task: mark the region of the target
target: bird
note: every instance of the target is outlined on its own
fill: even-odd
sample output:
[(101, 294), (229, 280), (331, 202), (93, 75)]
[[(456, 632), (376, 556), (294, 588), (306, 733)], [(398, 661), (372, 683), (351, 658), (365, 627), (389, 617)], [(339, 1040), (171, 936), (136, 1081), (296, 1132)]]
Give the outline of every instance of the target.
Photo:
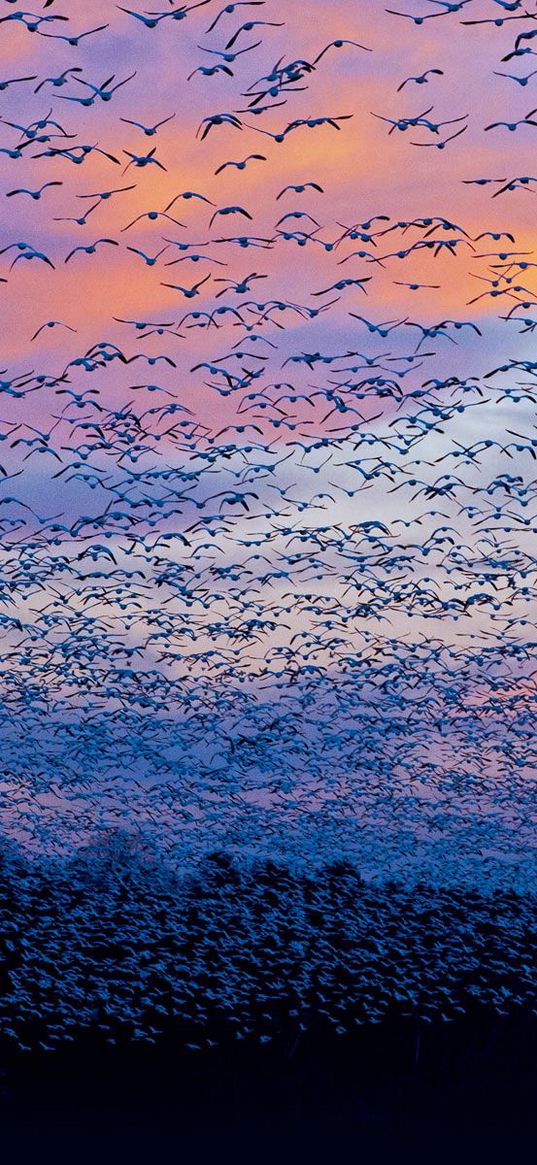
[[(34, 91), (36, 95), (45, 85), (50, 84), (54, 87), (57, 88), (63, 87), (69, 80), (71, 75), (75, 75), (83, 71), (81, 67), (77, 66), (71, 66), (64, 70), (59, 75), (44, 78), (41, 80)], [(27, 78), (33, 80), (37, 79), (37, 75), (36, 77)]]
[(358, 42), (347, 39), (335, 39), (327, 44), (312, 61), (314, 68), (317, 64), (331, 48), (339, 49), (347, 45), (359, 48), (363, 51), (370, 52), (374, 51), (369, 47), (365, 46)]
[(51, 329), (55, 327), (62, 327), (68, 330), (74, 334), (76, 334), (76, 330), (69, 325), (62, 321), (52, 320), (54, 321), (47, 321), (38, 327), (38, 328), (31, 337), (31, 342), (33, 342), (41, 333), (44, 329)]
[(513, 122), (501, 121), (494, 122), (484, 127), (485, 132), (495, 128), (503, 127), (512, 132), (516, 131), (521, 125), (527, 125), (534, 126), (537, 124), (532, 119), (536, 112), (537, 114), (537, 109), (532, 109), (522, 118), (518, 119)]
[(239, 206), (232, 205), (216, 209), (211, 217), (209, 224), (209, 229), (211, 228), (215, 219), (219, 216), (240, 215), (247, 218), (250, 221), (252, 221), (252, 215), (245, 209)]
[(536, 74), (537, 70), (534, 70), (530, 73), (523, 76), (519, 76), (515, 74), (510, 74), (497, 71), (493, 71), (495, 76), (500, 76), (511, 80), (518, 84), (522, 87), (526, 87), (533, 76)]
[(98, 238), (94, 243), (87, 245), (79, 245), (72, 249), (65, 258), (64, 263), (67, 264), (77, 253), (84, 253), (88, 255), (92, 255), (96, 253), (97, 247), (100, 245), (111, 245), (116, 247), (120, 244), (115, 240), (107, 238)]
[(402, 81), (397, 88), (397, 92), (399, 92), (408, 84), (412, 82), (421, 86), (422, 85), (428, 83), (429, 77), (432, 76), (444, 76), (444, 70), (437, 68), (430, 68), (418, 75), (410, 76)]
[(283, 188), (276, 196), (276, 200), (279, 200), (286, 193), (291, 192), (300, 194), (309, 189), (315, 190), (318, 193), (324, 194), (323, 188), (318, 183), (311, 181), (298, 184), (290, 184)]
[(459, 137), (467, 131), (468, 127), (467, 124), (447, 137), (438, 142), (411, 142), (411, 145), (419, 147), (430, 147), (443, 150), (449, 142), (454, 140)]
[(169, 248), (167, 244), (158, 250), (154, 256), (150, 256), (141, 249), (130, 246), (127, 245), (126, 249), (131, 252), (141, 257), (147, 266), (152, 267), (156, 265), (160, 256), (166, 252)]
[(184, 199), (185, 201), (189, 201), (193, 199), (196, 199), (206, 203), (211, 206), (216, 205), (204, 195), (198, 192), (190, 191), (183, 191), (173, 197), (165, 208), (165, 213), (170, 211), (179, 199)]
[(44, 183), (36, 190), (32, 190), (25, 188), (19, 188), (6, 192), (6, 197), (12, 197), (21, 194), (26, 194), (34, 201), (39, 201), (44, 191), (45, 190), (52, 187), (59, 187), (63, 186), (63, 181), (50, 181)]
[(206, 30), (206, 34), (212, 32), (224, 15), (233, 15), (238, 8), (249, 7), (257, 7), (264, 6), (265, 0), (234, 0), (234, 2), (224, 6), (212, 21)]
[(193, 298), (199, 294), (199, 288), (205, 284), (211, 277), (210, 273), (200, 280), (191, 287), (187, 288), (180, 285), (176, 285), (167, 283), (162, 283), (161, 285), (180, 292), (185, 298)]
[(149, 137), (154, 136), (157, 134), (159, 128), (167, 124), (175, 118), (176, 114), (175, 113), (158, 121), (152, 126), (147, 126), (135, 120), (124, 118), (119, 118), (122, 122), (140, 129), (144, 134), (144, 135)]
[(243, 23), (233, 34), (225, 46), (225, 52), (228, 52), (234, 45), (243, 32), (250, 32), (259, 27), (283, 27), (285, 22), (279, 22), (260, 20), (250, 20)]
[(150, 165), (155, 165), (164, 172), (167, 172), (167, 168), (155, 156), (156, 146), (145, 155), (137, 155), (126, 150), (122, 151), (130, 160), (124, 168), (123, 174), (133, 165), (137, 168), (145, 168)]
[(237, 161), (230, 160), (219, 165), (215, 171), (215, 176), (221, 173), (226, 169), (231, 167), (241, 171), (245, 170), (248, 162), (253, 160), (268, 161), (265, 155), (253, 153), (248, 155), (244, 159)]
[(99, 32), (104, 31), (110, 26), (107, 24), (103, 24), (75, 35), (47, 33), (39, 33), (39, 35), (49, 39), (61, 40), (71, 47), (79, 48), (80, 41)]

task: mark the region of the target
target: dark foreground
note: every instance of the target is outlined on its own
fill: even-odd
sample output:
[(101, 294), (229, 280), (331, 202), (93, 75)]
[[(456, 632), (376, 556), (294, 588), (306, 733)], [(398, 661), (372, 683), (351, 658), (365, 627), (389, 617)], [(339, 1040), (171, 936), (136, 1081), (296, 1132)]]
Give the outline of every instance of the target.
[(353, 1162), (521, 1162), (534, 1160), (537, 1102), (537, 1023), (523, 1016), (494, 1019), (483, 1016), (479, 1020), (431, 1026), (416, 1045), (415, 1032), (408, 1027), (371, 1026), (353, 1038), (308, 1040), (287, 1059), (269, 1049), (186, 1062), (163, 1049), (114, 1053), (87, 1045), (63, 1054), (25, 1058), (11, 1064), (3, 1079), (1, 1114), (2, 1160), (13, 1162), (203, 1162), (207, 1161), (274, 1162), (344, 1161)]
[(366, 885), (355, 868), (341, 862), (304, 873), (267, 862), (247, 867), (218, 852), (194, 872), (178, 874), (133, 851), (121, 840), (107, 849), (89, 850), (68, 861), (29, 861), (17, 848), (6, 846), (0, 866), (0, 1160), (23, 1162), (299, 1162), (522, 1162), (535, 1160), (537, 1094), (536, 898), (499, 889), (491, 893), (424, 886)]

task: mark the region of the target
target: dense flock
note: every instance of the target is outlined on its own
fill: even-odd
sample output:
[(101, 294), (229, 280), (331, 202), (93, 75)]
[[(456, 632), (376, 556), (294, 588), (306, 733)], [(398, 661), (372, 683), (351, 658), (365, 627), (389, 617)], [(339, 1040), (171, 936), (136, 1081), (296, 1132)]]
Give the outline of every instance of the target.
[[(336, 1029), (397, 1013), (455, 1016), (474, 999), (500, 1010), (535, 1005), (528, 968), (535, 883), (537, 567), (537, 389), (533, 145), (537, 10), (517, 0), (417, 1), (409, 13), (369, 2), (295, 5), (278, 0), (164, 5), (160, 13), (103, 2), (48, 0), (37, 14), (2, 0), (0, 97), (0, 308), (4, 320), (0, 400), (1, 819), (4, 842), (4, 1032), (22, 1046), (51, 1046), (87, 1025), (151, 1039), (172, 1016), (194, 1048), (223, 1028), (272, 1040), (292, 981), (297, 1032), (324, 1009)], [(141, 858), (137, 868), (107, 862), (108, 847), (132, 844)], [(213, 851), (228, 855), (229, 886), (211, 875)], [(346, 863), (333, 898), (325, 868), (333, 861)]]

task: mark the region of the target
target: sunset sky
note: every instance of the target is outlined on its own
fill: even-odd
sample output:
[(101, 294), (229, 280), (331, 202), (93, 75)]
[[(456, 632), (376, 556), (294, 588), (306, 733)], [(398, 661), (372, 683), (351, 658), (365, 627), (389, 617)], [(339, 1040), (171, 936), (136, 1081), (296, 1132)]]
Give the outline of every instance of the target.
[[(532, 376), (536, 274), (537, 9), (498, 0), (416, 0), (392, 14), (374, 0), (201, 4), (189, 11), (165, 4), (157, 15), (104, 0), (70, 0), (67, 24), (54, 2), (35, 16), (4, 2), (0, 15), (0, 301), (2, 305), (0, 492), (5, 661), (2, 711), (7, 743), (5, 792), (18, 791), (7, 814), (9, 830), (26, 838), (33, 783), (43, 817), (35, 835), (46, 848), (119, 821), (163, 831), (172, 850), (205, 844), (204, 825), (251, 849), (281, 819), (289, 847), (350, 845), (359, 819), (370, 871), (379, 852), (379, 814), (386, 813), (382, 869), (447, 869), (530, 877), (509, 844), (513, 822), (523, 829), (531, 783), (535, 574), (535, 380)], [(510, 802), (501, 789), (507, 773), (513, 783)]]

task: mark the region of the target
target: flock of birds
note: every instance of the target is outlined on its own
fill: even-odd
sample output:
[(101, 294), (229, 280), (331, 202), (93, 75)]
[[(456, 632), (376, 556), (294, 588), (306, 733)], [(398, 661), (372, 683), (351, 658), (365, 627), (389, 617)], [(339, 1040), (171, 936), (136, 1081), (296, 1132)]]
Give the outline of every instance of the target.
[[(5, 354), (0, 371), (0, 477), (1, 797), (3, 833), (36, 863), (64, 862), (95, 841), (126, 833), (176, 871), (195, 866), (217, 847), (247, 864), (272, 857), (308, 871), (338, 855), (351, 861), (366, 881), (455, 894), (455, 887), (534, 894), (537, 670), (537, 361), (531, 358), (537, 319), (537, 251), (524, 224), (537, 179), (523, 170), (537, 119), (527, 88), (537, 84), (537, 8), (520, 0), (418, 0), (416, 14), (362, 1), (351, 14), (307, 0), (302, 12), (270, 0), (168, 4), (159, 13), (101, 2), (91, 6), (47, 0), (37, 14), (3, 0), (0, 33), (8, 57), (0, 78), (1, 235), (0, 284)], [(486, 74), (501, 102), (487, 115), (449, 80), (455, 49), (472, 63), (485, 42), (496, 66)], [(11, 1003), (48, 998), (35, 979), (33, 997), (20, 968), (13, 971)], [(370, 157), (385, 170), (374, 201), (365, 193)], [(65, 967), (65, 1007), (83, 1006)], [(222, 905), (218, 893), (207, 909), (215, 926)], [(191, 925), (204, 950), (207, 921)], [(49, 932), (51, 965), (62, 961)]]
[(235, 863), (222, 851), (209, 856), (188, 879), (145, 859), (124, 839), (114, 838), (103, 852), (81, 851), (71, 861), (43, 869), (12, 854), (4, 855), (0, 902), (8, 920), (2, 953), (0, 1027), (4, 1041), (25, 1055), (35, 1050), (40, 1055), (88, 1044), (109, 1049), (164, 1044), (195, 1065), (260, 1051), (289, 1059), (312, 1038), (357, 1037), (372, 1024), (409, 1033), (417, 1063), (421, 1045), (445, 1024), (493, 1016), (493, 1030), (514, 1012), (535, 1022), (537, 998), (534, 970), (537, 951), (534, 898), (502, 892), (482, 898), (460, 890), (390, 885), (381, 892), (361, 881), (353, 865), (337, 864), (309, 873), (271, 862)]

